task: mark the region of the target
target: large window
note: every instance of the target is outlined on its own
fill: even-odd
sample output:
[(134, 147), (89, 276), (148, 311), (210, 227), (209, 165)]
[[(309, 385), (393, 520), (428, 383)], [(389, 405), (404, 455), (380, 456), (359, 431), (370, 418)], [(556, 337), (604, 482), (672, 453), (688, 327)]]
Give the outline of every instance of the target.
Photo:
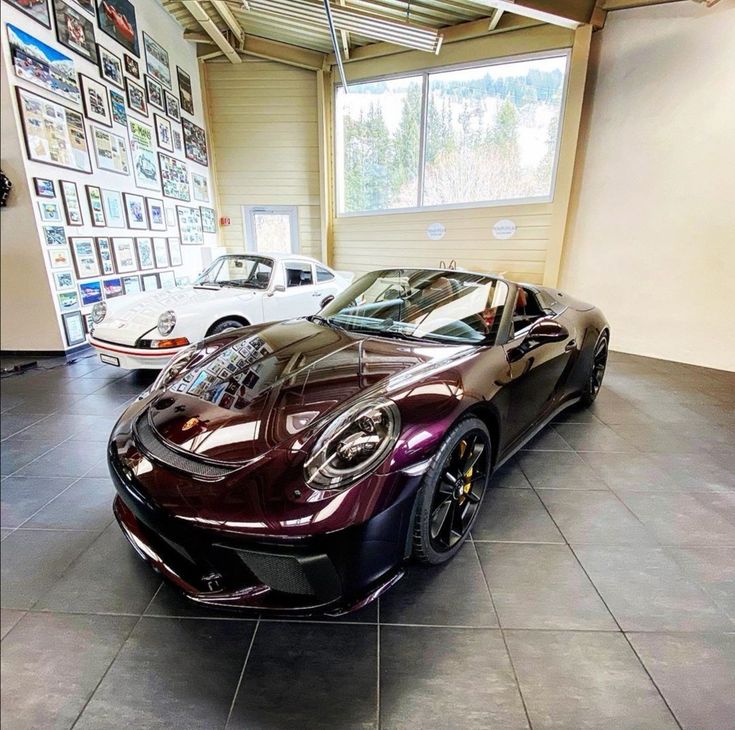
[(440, 71), (350, 85), (348, 94), (339, 86), (336, 96), (336, 169), (338, 213), (346, 214), (406, 208), (522, 200), (547, 199), (551, 198), (567, 61), (566, 52), (551, 56)]

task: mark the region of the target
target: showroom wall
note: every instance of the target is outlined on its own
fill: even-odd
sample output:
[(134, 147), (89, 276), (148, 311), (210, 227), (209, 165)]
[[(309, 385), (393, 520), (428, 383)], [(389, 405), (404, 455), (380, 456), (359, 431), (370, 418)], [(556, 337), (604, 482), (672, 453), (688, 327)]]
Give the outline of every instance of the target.
[(221, 216), (228, 217), (232, 223), (221, 228), (222, 243), (230, 250), (242, 250), (245, 240), (242, 205), (296, 205), (298, 209), (300, 249), (301, 254), (320, 257), (320, 198), (317, 87), (317, 72), (273, 62), (246, 60), (241, 64), (232, 65), (227, 61), (207, 63), (205, 68), (212, 148), (215, 158)]
[(580, 146), (560, 284), (578, 297), (600, 304), (612, 324), (612, 348), (628, 352), (735, 371), (735, 330), (729, 310), (735, 272), (735, 147), (733, 136), (735, 113), (735, 8), (727, 1), (709, 8), (685, 2), (609, 13), (604, 30), (593, 35), (593, 57), (580, 138)]
[[(185, 122), (204, 129), (204, 114), (195, 45), (183, 42), (181, 28), (157, 2), (114, 0), (111, 6), (136, 10), (138, 53), (103, 30), (93, 2), (49, 2), (50, 16), (44, 16), (46, 3), (34, 4), (27, 13), (20, 10), (21, 2), (14, 0), (2, 4), (3, 147), (1, 164), (15, 186), (7, 208), (2, 210), (2, 351), (37, 351), (70, 349), (82, 343), (96, 290), (104, 300), (139, 287), (163, 288), (188, 279), (200, 271), (217, 241), (213, 178), (194, 137), (185, 134)], [(88, 161), (81, 138), (72, 166), (53, 164), (54, 144), (40, 134), (25, 141), (36, 120), (21, 121), (17, 88), (50, 119), (48, 109), (64, 116), (66, 131), (71, 118), (79, 119), (85, 133)], [(164, 109), (154, 108), (156, 89), (144, 46), (144, 31), (168, 57), (171, 87), (159, 86)], [(130, 211), (142, 202), (144, 219), (134, 222), (124, 214), (115, 227), (109, 210), (88, 198), (87, 185), (106, 194), (113, 203), (119, 193), (133, 195)], [(191, 114), (182, 109), (177, 67), (191, 78)], [(80, 210), (67, 214), (60, 182), (76, 185)], [(147, 113), (133, 109), (124, 85), (133, 82), (147, 99)], [(149, 147), (141, 154), (130, 125), (136, 123), (151, 134)], [(123, 268), (112, 250), (117, 240), (134, 242), (120, 251), (135, 252)], [(98, 60), (98, 46), (108, 53), (107, 61), (121, 66), (104, 79)], [(155, 165), (158, 180), (142, 184), (142, 165)], [(162, 165), (170, 165), (182, 176), (177, 186), (170, 174), (165, 185)], [(210, 232), (204, 232), (195, 219), (209, 208)], [(48, 196), (40, 195), (33, 178), (46, 181)], [(54, 214), (58, 220), (41, 220), (41, 206)], [(125, 61), (125, 54), (138, 64), (138, 77)], [(111, 141), (118, 149), (94, 144), (94, 139)], [(68, 26), (79, 31), (77, 41), (65, 33)], [(194, 195), (193, 173), (203, 182)], [(115, 107), (110, 102), (114, 91), (123, 101)], [(151, 76), (150, 95), (145, 92), (147, 74)], [(68, 14), (60, 23), (54, 14)], [(163, 80), (166, 76), (162, 67), (156, 67)], [(72, 130), (68, 147), (74, 150)], [(206, 201), (200, 191), (207, 186)], [(163, 89), (171, 94), (167, 103)], [(176, 187), (178, 199), (170, 195)]]

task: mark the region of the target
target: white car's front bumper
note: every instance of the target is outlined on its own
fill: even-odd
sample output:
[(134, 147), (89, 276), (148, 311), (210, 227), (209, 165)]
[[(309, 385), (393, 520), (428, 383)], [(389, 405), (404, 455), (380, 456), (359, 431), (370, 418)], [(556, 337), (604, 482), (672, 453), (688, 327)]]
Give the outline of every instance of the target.
[(137, 348), (98, 340), (88, 334), (87, 339), (89, 343), (98, 353), (101, 361), (107, 364), (131, 370), (138, 369), (162, 369), (170, 360), (174, 356), (187, 346), (162, 350), (156, 350)]

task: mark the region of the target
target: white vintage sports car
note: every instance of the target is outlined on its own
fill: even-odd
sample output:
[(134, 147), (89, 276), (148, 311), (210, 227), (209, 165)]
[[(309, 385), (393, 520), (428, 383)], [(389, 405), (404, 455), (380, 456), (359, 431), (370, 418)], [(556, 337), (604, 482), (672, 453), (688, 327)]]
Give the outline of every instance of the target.
[(252, 324), (300, 317), (314, 314), (352, 282), (352, 273), (334, 271), (312, 258), (287, 254), (238, 254), (219, 257), (190, 286), (128, 295), (95, 304), (92, 313), (94, 325), (87, 342), (98, 351), (101, 362), (129, 369), (161, 369), (183, 348), (208, 336)]

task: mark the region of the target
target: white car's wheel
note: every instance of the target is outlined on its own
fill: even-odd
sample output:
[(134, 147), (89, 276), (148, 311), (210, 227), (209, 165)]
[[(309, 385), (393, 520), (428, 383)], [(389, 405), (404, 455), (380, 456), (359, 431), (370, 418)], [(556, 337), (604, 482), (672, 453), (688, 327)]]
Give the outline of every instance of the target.
[(208, 330), (207, 336), (218, 334), (220, 334), (229, 330), (241, 328), (249, 325), (245, 321), (232, 318), (228, 318), (217, 322)]

